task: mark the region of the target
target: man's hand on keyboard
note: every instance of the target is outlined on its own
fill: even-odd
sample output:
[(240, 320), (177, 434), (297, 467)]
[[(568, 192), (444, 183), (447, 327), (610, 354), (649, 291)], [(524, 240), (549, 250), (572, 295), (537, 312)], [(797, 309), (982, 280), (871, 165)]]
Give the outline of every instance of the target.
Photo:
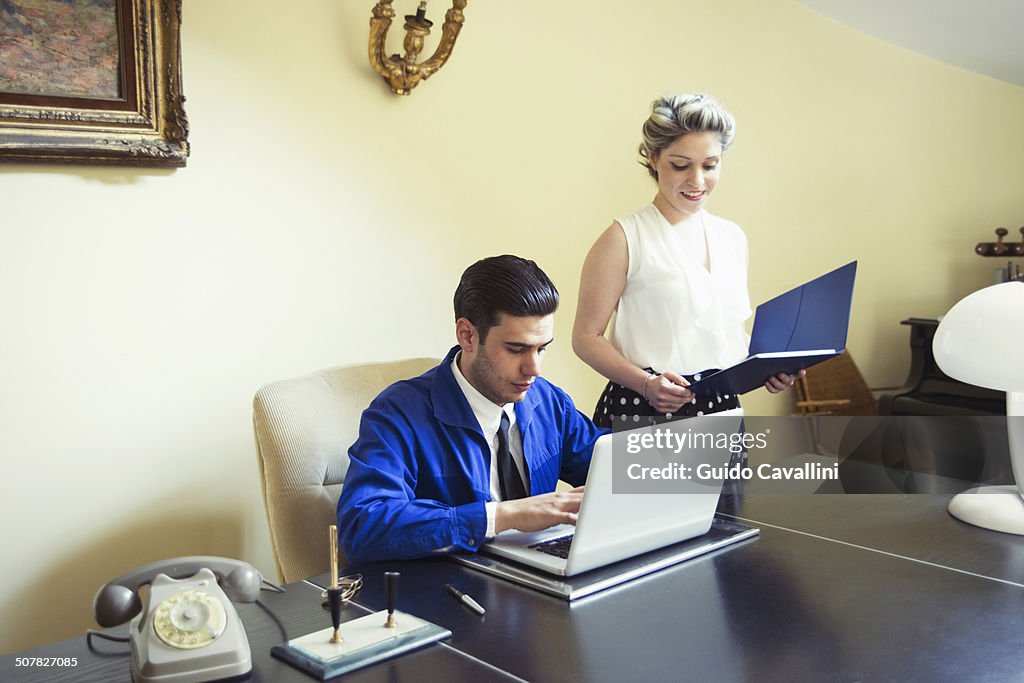
[(575, 524), (577, 516), (583, 496), (584, 487), (580, 486), (566, 491), (559, 491), (513, 500), (499, 502), (496, 507), (495, 528), (497, 532), (512, 529), (526, 532), (539, 531), (560, 524)]

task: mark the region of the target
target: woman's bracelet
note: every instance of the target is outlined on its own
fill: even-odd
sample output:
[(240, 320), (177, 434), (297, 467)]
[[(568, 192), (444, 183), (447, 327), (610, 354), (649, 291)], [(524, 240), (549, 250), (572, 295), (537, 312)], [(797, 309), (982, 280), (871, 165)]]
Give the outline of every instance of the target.
[(641, 394), (644, 400), (649, 401), (647, 394), (647, 385), (649, 381), (653, 378), (659, 376), (655, 374), (649, 373), (648, 374), (644, 381)]

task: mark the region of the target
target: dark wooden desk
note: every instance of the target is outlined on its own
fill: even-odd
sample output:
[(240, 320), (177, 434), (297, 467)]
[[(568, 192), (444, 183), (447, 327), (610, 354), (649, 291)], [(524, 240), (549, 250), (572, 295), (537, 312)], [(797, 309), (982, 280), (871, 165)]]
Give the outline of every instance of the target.
[[(355, 568), (365, 575), (365, 586), (345, 615), (347, 620), (384, 607), (383, 571), (401, 570), (400, 608), (451, 629), (453, 636), (448, 642), (357, 673), (345, 681), (618, 681), (622, 680), (775, 681), (1009, 681), (1024, 675), (1024, 539), (963, 525), (945, 512), (948, 495), (764, 495), (723, 499), (722, 513), (761, 526), (762, 537), (570, 604), (473, 571), (442, 558), (410, 562), (378, 563)], [(252, 644), (256, 681), (313, 680), (269, 657), (268, 647), (281, 639), (279, 627), (255, 606), (241, 610)], [(320, 627), (317, 591), (298, 583), (285, 595), (266, 594), (266, 604), (278, 614), (291, 637)], [(128, 680), (126, 659), (108, 660), (85, 653), (84, 642), (75, 639), (20, 655), (54, 656), (77, 652), (83, 663), (60, 680)], [(479, 617), (453, 600), (441, 587), (451, 581), (487, 607), (487, 616)], [(55, 680), (13, 667), (13, 654), (0, 659), (1, 680)]]
[[(722, 510), (762, 527), (761, 538), (667, 570), (634, 583), (570, 604), (448, 564), (443, 560), (365, 567), (368, 582), (360, 600), (377, 609), (383, 602), (381, 571), (401, 568), (408, 610), (452, 628), (452, 646), (528, 681), (694, 680), (708, 681), (1008, 681), (1024, 676), (1024, 539), (966, 526), (944, 512), (948, 496), (902, 495), (804, 495), (726, 501)], [(488, 608), (482, 620), (453, 602), (439, 587), (446, 582), (454, 582)]]

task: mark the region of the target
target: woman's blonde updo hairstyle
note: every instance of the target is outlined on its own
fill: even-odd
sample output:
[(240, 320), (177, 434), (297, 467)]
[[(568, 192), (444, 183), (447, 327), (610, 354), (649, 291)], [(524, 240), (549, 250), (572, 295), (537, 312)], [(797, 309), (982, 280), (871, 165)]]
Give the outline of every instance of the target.
[(653, 178), (659, 178), (653, 162), (661, 152), (685, 134), (693, 132), (711, 132), (719, 135), (724, 152), (730, 145), (735, 135), (735, 119), (715, 100), (706, 94), (681, 94), (662, 97), (652, 103), (651, 114), (642, 127), (643, 141), (639, 147), (640, 163), (645, 166)]

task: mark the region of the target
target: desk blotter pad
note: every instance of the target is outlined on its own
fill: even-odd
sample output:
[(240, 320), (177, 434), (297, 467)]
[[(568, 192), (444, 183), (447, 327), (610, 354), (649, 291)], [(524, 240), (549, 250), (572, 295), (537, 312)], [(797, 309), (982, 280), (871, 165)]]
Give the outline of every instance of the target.
[(344, 642), (336, 644), (330, 642), (334, 628), (329, 627), (289, 641), (286, 645), (275, 646), (271, 651), (273, 655), (323, 680), (347, 673), (424, 646), (450, 636), (451, 631), (403, 612), (395, 612), (396, 627), (386, 628), (387, 612), (381, 611), (360, 618), (342, 623), (339, 631)]
[(483, 552), (476, 554), (455, 554), (448, 556), (453, 560), (479, 571), (571, 601), (576, 600), (641, 577), (753, 537), (759, 534), (759, 530), (740, 523), (715, 517), (710, 529), (705, 535), (570, 577), (550, 575), (510, 560), (505, 560), (487, 555)]

